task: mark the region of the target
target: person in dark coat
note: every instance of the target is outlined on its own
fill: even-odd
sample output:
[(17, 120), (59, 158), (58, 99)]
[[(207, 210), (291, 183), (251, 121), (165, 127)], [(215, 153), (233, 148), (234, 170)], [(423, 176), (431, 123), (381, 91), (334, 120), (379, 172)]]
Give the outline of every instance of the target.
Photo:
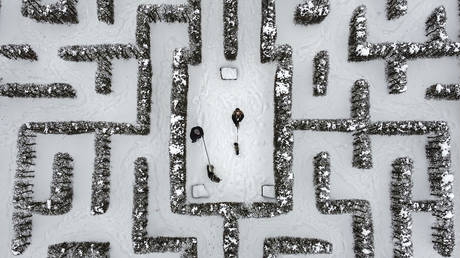
[(240, 122), (244, 119), (244, 113), (238, 108), (236, 108), (232, 114), (232, 120), (236, 127), (237, 131), (236, 142), (234, 143), (234, 147), (236, 155), (239, 155), (240, 151), (239, 148), (238, 135)]
[(211, 163), (208, 152), (204, 136), (204, 132), (202, 128), (203, 127), (197, 126), (191, 129), (190, 133), (190, 137), (193, 143), (197, 142), (200, 139), (202, 139), (204, 148), (205, 148), (205, 152), (208, 162), (207, 169), (207, 173), (208, 177), (211, 181), (215, 183), (218, 183), (222, 180), (215, 174), (214, 170), (214, 166)]
[(239, 124), (244, 118), (244, 113), (238, 108), (236, 108), (233, 113), (232, 116), (233, 123), (234, 123), (237, 128), (239, 128)]
[(199, 126), (195, 126), (197, 127), (193, 127), (190, 133), (190, 137), (193, 143), (200, 139), (204, 134), (203, 129)]

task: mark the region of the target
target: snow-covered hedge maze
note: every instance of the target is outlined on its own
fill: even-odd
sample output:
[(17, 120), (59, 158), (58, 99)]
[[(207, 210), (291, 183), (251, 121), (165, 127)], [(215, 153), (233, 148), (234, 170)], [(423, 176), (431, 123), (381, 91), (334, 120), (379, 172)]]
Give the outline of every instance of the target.
[[(451, 137), (451, 125), (444, 121), (405, 120), (375, 121), (371, 119), (371, 86), (366, 78), (355, 78), (351, 90), (349, 117), (329, 118), (293, 118), (294, 48), (290, 45), (277, 41), (276, 0), (261, 0), (260, 64), (273, 64), (276, 68), (273, 78), (273, 168), (275, 197), (274, 201), (190, 203), (188, 199), (186, 159), (187, 152), (189, 89), (200, 85), (191, 85), (190, 67), (202, 64), (202, 12), (203, 4), (201, 0), (188, 0), (182, 4), (139, 4), (136, 13), (136, 30), (131, 43), (82, 44), (61, 46), (56, 54), (62, 61), (95, 63), (96, 67), (94, 87), (97, 94), (112, 95), (113, 61), (118, 60), (137, 60), (137, 79), (136, 122), (88, 121), (33, 121), (22, 124), (18, 130), (16, 167), (12, 198), (12, 233), (11, 250), (14, 255), (23, 255), (32, 243), (34, 215), (53, 216), (65, 215), (71, 211), (74, 198), (74, 158), (68, 153), (59, 152), (54, 155), (49, 199), (37, 201), (34, 196), (34, 179), (36, 174), (37, 138), (46, 135), (93, 135), (95, 156), (92, 174), (90, 214), (94, 216), (106, 214), (110, 208), (111, 191), (112, 141), (115, 136), (126, 135), (142, 137), (151, 134), (153, 79), (151, 39), (151, 25), (158, 23), (183, 23), (188, 27), (188, 46), (177, 48), (171, 54), (172, 64), (172, 83), (170, 103), (169, 174), (169, 203), (172, 214), (191, 217), (217, 216), (222, 218), (222, 250), (225, 258), (239, 257), (241, 219), (266, 219), (291, 214), (294, 209), (294, 133), (317, 132), (319, 137), (332, 133), (341, 133), (351, 136), (352, 155), (351, 166), (365, 172), (374, 166), (373, 146), (371, 141), (373, 136), (422, 136), (426, 138), (425, 151), (431, 200), (413, 200), (413, 172), (423, 170), (409, 157), (397, 158), (392, 165), (390, 188), (393, 253), (395, 257), (413, 257), (416, 246), (412, 242), (412, 213), (428, 213), (433, 217), (432, 234), (433, 249), (442, 256), (453, 256), (455, 243), (454, 210), (454, 175), (452, 170)], [(389, 92), (394, 95), (407, 91), (407, 62), (411, 60), (460, 56), (460, 43), (449, 38), (446, 28), (447, 18), (445, 7), (441, 6), (435, 9), (425, 22), (427, 40), (421, 43), (407, 42), (369, 43), (365, 5), (356, 8), (351, 17), (348, 46), (348, 62), (361, 62), (382, 59), (386, 62), (386, 76)], [(316, 208), (321, 215), (331, 219), (336, 215), (350, 215), (353, 238), (353, 251), (356, 257), (378, 257), (375, 249), (374, 230), (375, 208), (368, 199), (333, 199), (334, 186), (331, 179), (331, 155), (324, 149), (312, 159), (313, 182), (295, 182), (309, 185), (314, 192)], [(149, 215), (149, 191), (155, 183), (154, 169), (149, 170), (148, 157), (138, 157), (134, 163), (133, 195), (131, 244), (134, 255), (171, 252), (189, 258), (200, 257), (198, 238), (192, 234), (188, 236), (158, 236), (148, 232)], [(334, 254), (333, 242), (305, 234), (301, 236), (293, 235), (267, 236), (258, 248), (263, 251), (263, 258), (273, 258), (281, 255)], [(71, 26), (78, 23), (77, 0), (58, 0), (54, 3), (45, 4), (40, 0), (22, 0), (21, 15), (40, 23)], [(78, 99), (78, 92), (68, 83), (37, 83), (1, 82), (0, 96), (11, 98), (51, 98)], [(98, 238), (48, 245), (48, 257), (110, 257), (110, 248), (115, 244)], [(223, 53), (227, 61), (237, 60), (239, 40), (238, 0), (223, 0)], [(303, 25), (319, 24), (334, 10), (328, 0), (304, 0), (293, 10), (293, 23)], [(330, 51), (317, 51), (313, 61), (313, 95), (328, 97), (329, 75)], [(0, 44), (0, 55), (12, 62), (36, 62), (41, 57), (27, 44)], [(424, 97), (428, 100), (460, 100), (459, 84), (438, 84), (429, 87)], [(98, 20), (109, 27), (116, 23), (115, 0), (96, 0)], [(407, 0), (387, 0), (387, 19), (395, 19), (407, 14)]]
[(429, 164), (428, 170), (431, 188), (431, 194), (436, 200), (430, 200), (414, 201), (412, 198), (412, 175), (414, 171), (413, 162), (411, 159), (406, 157), (395, 160), (393, 164), (391, 196), (391, 204), (393, 228), (393, 236), (397, 241), (395, 240), (394, 255), (404, 257), (413, 257), (413, 244), (411, 239), (412, 233), (411, 229), (412, 221), (411, 212), (427, 212), (432, 214), (435, 218), (435, 222), (432, 228), (433, 243), (435, 251), (444, 256), (451, 256), (454, 247), (455, 237), (453, 219), (454, 210), (453, 203), (453, 175), (450, 169), (451, 164), (449, 147), (450, 137), (448, 132), (441, 133), (431, 137), (426, 147), (426, 153)]
[[(4, 96), (13, 98), (16, 97), (48, 98), (74, 98), (77, 94), (70, 84), (62, 83), (51, 83), (47, 84), (31, 83), (17, 83), (13, 82), (9, 83), (0, 84), (0, 96)], [(30, 45), (26, 44), (8, 44), (6, 45), (0, 45), (0, 55), (11, 60), (28, 60), (32, 62), (37, 61), (38, 59), (37, 55)]]
[[(55, 171), (52, 184), (52, 191), (59, 189), (64, 192), (55, 194), (45, 203), (37, 203), (33, 201), (33, 188), (35, 148), (34, 138), (41, 134), (63, 134), (67, 135), (90, 134), (95, 134), (95, 156), (93, 177), (91, 211), (93, 215), (104, 214), (109, 207), (110, 191), (110, 135), (146, 135), (150, 132), (151, 88), (150, 36), (149, 23), (154, 22), (188, 22), (192, 52), (190, 59), (199, 64), (201, 58), (200, 31), (199, 25), (200, 17), (200, 1), (190, 0), (188, 4), (176, 6), (172, 5), (141, 5), (138, 10), (138, 30), (136, 34), (137, 46), (133, 44), (123, 45), (124, 44), (77, 46), (63, 47), (59, 52), (59, 56), (65, 60), (74, 61), (93, 61), (98, 63), (98, 68), (96, 74), (96, 92), (104, 94), (109, 94), (111, 90), (111, 59), (127, 59), (134, 58), (138, 60), (138, 68), (137, 124), (100, 121), (32, 122), (23, 125), (19, 130), (18, 145), (18, 165), (13, 199), (15, 210), (13, 214), (14, 234), (11, 247), (14, 254), (18, 255), (24, 252), (30, 244), (32, 232), (32, 214), (36, 213), (54, 215), (66, 213), (70, 208), (72, 199), (70, 175), (64, 171), (72, 168), (64, 165), (65, 160), (72, 160), (68, 155), (58, 154), (55, 161)], [(2, 94), (11, 97), (62, 97), (74, 94), (71, 88), (65, 87), (58, 91), (49, 86), (34, 86), (31, 91), (30, 85), (2, 85)], [(2, 48), (2, 54), (11, 59), (36, 59), (36, 56), (29, 46), (21, 46), (17, 47), (10, 45), (11, 47)], [(37, 21), (60, 23), (71, 20), (64, 18), (71, 14), (58, 11), (58, 15), (46, 13), (33, 14)], [(51, 10), (62, 8), (68, 10), (66, 5), (74, 6), (74, 2), (62, 1), (52, 6)], [(35, 2), (25, 0), (23, 14), (27, 9), (29, 14), (34, 13), (30, 8), (37, 6), (42, 7)], [(82, 245), (78, 249), (89, 253), (89, 245)], [(42, 87), (48, 87), (50, 91), (45, 91)], [(58, 19), (49, 17), (60, 17)], [(26, 52), (20, 50), (24, 48)]]
[(386, 63), (386, 70), (388, 87), (390, 94), (398, 94), (407, 91), (407, 75), (408, 61), (423, 58), (429, 58), (454, 57), (460, 55), (460, 42), (452, 41), (445, 30), (447, 19), (445, 7), (443, 6), (436, 8), (426, 21), (425, 29), (428, 40), (422, 43), (408, 42), (395, 42), (373, 43), (368, 42), (368, 36), (366, 10), (366, 6), (359, 6), (354, 12), (350, 26), (349, 49), (349, 60), (353, 62), (359, 62), (380, 59), (384, 59)]

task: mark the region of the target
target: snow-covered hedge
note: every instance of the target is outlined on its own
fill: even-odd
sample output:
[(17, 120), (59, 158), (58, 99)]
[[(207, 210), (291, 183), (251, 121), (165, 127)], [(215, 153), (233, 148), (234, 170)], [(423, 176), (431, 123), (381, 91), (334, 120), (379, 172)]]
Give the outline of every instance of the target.
[(431, 212), (435, 219), (434, 225), (432, 226), (433, 232), (433, 237), (434, 249), (440, 254), (444, 256), (451, 256), (453, 252), (455, 244), (454, 212), (454, 176), (451, 170), (450, 135), (448, 130), (439, 131), (430, 137), (426, 149), (426, 154), (428, 161), (428, 173), (429, 177), (431, 194), (435, 199), (432, 207)]
[(112, 83), (112, 59), (128, 59), (137, 58), (139, 55), (137, 48), (130, 44), (103, 44), (101, 45), (93, 45), (83, 46), (79, 45), (63, 47), (59, 49), (58, 53), (61, 58), (68, 61), (81, 62), (97, 62), (96, 80), (95, 81), (96, 92), (102, 94), (107, 94), (111, 93)]
[(97, 11), (98, 19), (99, 21), (104, 22), (108, 24), (113, 24), (114, 22), (114, 0), (97, 0)]
[(7, 83), (0, 85), (0, 96), (4, 96), (12, 98), (76, 98), (76, 92), (71, 85), (63, 83), (40, 84), (30, 83)]
[(138, 158), (135, 162), (135, 178), (133, 198), (133, 205), (132, 217), (133, 221), (132, 234), (132, 243), (135, 254), (143, 254), (163, 252), (178, 252), (182, 253), (181, 257), (188, 258), (197, 258), (197, 238), (159, 237), (149, 237), (147, 232), (148, 218), (149, 191), (148, 180), (148, 164), (146, 158)]
[(57, 2), (52, 4), (40, 4), (41, 0), (22, 0), (22, 9), (21, 11), (23, 16), (28, 17), (37, 21), (38, 22), (45, 22), (49, 23), (62, 24), (66, 23), (70, 24), (74, 24), (78, 23), (78, 18), (77, 11), (76, 7), (78, 0), (57, 0)]
[(92, 258), (109, 258), (110, 242), (65, 242), (63, 243), (56, 244), (48, 247), (48, 258), (60, 258), (64, 257), (81, 258), (91, 257)]
[[(69, 211), (71, 206), (71, 199), (58, 201), (56, 195), (51, 197), (46, 204), (40, 203), (38, 207), (32, 198), (33, 190), (32, 180), (34, 177), (34, 170), (33, 170), (35, 155), (34, 140), (38, 134), (62, 134), (71, 135), (91, 133), (96, 133), (95, 148), (96, 148), (95, 169), (93, 175), (91, 203), (91, 210), (93, 215), (102, 214), (106, 212), (109, 206), (110, 192), (110, 135), (117, 134), (145, 134), (144, 126), (139, 125), (135, 126), (127, 123), (95, 122), (75, 121), (77, 122), (33, 122), (24, 124), (20, 130), (18, 140), (18, 166), (16, 174), (15, 189), (13, 199), (15, 210), (13, 217), (15, 236), (12, 243), (12, 248), (13, 252), (18, 254), (23, 252), (29, 243), (30, 234), (28, 229), (17, 226), (19, 225), (32, 223), (31, 218), (33, 213), (48, 215), (54, 215), (63, 214)], [(54, 173), (59, 173), (64, 181), (60, 183), (57, 179), (52, 181), (52, 184), (59, 183), (60, 185), (52, 185), (52, 190), (59, 188), (63, 190), (71, 187), (61, 184), (68, 183), (70, 175), (67, 175), (61, 170), (69, 168), (66, 166)], [(59, 155), (60, 159), (54, 162), (59, 164), (66, 160), (64, 155)], [(62, 191), (60, 194), (71, 197), (69, 192)], [(51, 212), (44, 212), (45, 208)]]
[(327, 91), (328, 82), (329, 68), (329, 55), (327, 51), (320, 51), (315, 57), (313, 63), (314, 67), (313, 80), (313, 95), (316, 96), (322, 96), (326, 95)]
[(460, 100), (460, 84), (437, 84), (430, 86), (426, 91), (426, 95), (424, 96), (428, 99), (447, 100)]
[(372, 167), (372, 159), (370, 135), (368, 131), (371, 126), (370, 118), (369, 85), (365, 80), (357, 80), (352, 88), (351, 107), (351, 119), (314, 119), (294, 120), (292, 123), (295, 130), (308, 130), (315, 131), (336, 132), (353, 133), (353, 166), (357, 168), (368, 169)]
[(352, 90), (351, 109), (351, 116), (354, 121), (355, 125), (355, 129), (353, 133), (353, 166), (357, 168), (366, 169), (372, 168), (372, 163), (371, 142), (369, 134), (367, 132), (370, 121), (370, 112), (369, 91), (369, 87), (368, 83), (364, 80), (357, 80)]
[(276, 207), (268, 203), (261, 207), (262, 209), (256, 211), (262, 215), (269, 214), (270, 217), (287, 213), (291, 211), (293, 206), (293, 174), (292, 170), (293, 152), (293, 130), (291, 122), (292, 112), (292, 82), (293, 78), (292, 49), (289, 45), (276, 45), (277, 30), (276, 27), (276, 9), (274, 0), (264, 0), (262, 3), (262, 18), (261, 39), (260, 54), (262, 63), (269, 62), (277, 62), (277, 68), (275, 73), (274, 90), (274, 157), (273, 155), (274, 168), (276, 201)]
[(355, 122), (351, 119), (304, 119), (298, 120), (293, 121), (293, 125), (295, 130), (307, 130), (311, 131), (332, 132), (353, 132), (355, 129)]
[(276, 238), (268, 238), (264, 240), (263, 254), (263, 258), (275, 258), (282, 254), (287, 255), (293, 255), (300, 254), (307, 255), (312, 254), (332, 254), (332, 244), (326, 241), (318, 239), (301, 238), (291, 237), (278, 237)]
[(407, 14), (408, 7), (408, 3), (407, 0), (387, 0), (387, 8), (386, 6), (387, 12), (387, 17), (389, 20), (394, 19), (396, 19)]
[(14, 232), (11, 247), (13, 254), (17, 255), (23, 253), (30, 244), (30, 240), (32, 233), (32, 215), (31, 211), (32, 203), (33, 183), (32, 180), (34, 176), (34, 172), (31, 167), (34, 163), (36, 152), (34, 147), (35, 143), (35, 138), (36, 136), (26, 131), (21, 130), (19, 134), (18, 141), (17, 168), (13, 194), (13, 203), (15, 210), (12, 217)]
[(178, 22), (179, 23), (188, 23), (189, 44), (190, 52), (190, 64), (195, 65), (201, 63), (201, 48), (202, 44), (201, 35), (201, 0), (188, 0), (187, 4), (177, 5), (169, 5), (165, 4), (161, 5), (139, 5), (137, 13), (137, 23), (136, 36), (137, 44), (141, 52), (141, 56), (145, 57), (150, 56), (150, 27), (149, 23), (165, 22), (170, 23)]
[(111, 141), (110, 139), (111, 135), (110, 131), (106, 130), (102, 130), (96, 129), (95, 144), (95, 152), (94, 171), (92, 177), (92, 184), (91, 191), (92, 189), (91, 202), (91, 211), (92, 215), (104, 214), (107, 210), (109, 206), (110, 194), (110, 176), (111, 172), (110, 167), (110, 159), (111, 149), (110, 145)]
[(73, 161), (69, 154), (62, 153), (55, 154), (53, 165), (53, 173), (51, 185), (51, 196), (46, 202), (33, 201), (33, 184), (34, 172), (33, 167), (36, 159), (35, 142), (36, 135), (26, 130), (20, 130), (18, 141), (18, 165), (13, 193), (13, 203), (15, 210), (12, 217), (13, 223), (14, 236), (12, 242), (12, 252), (17, 255), (22, 253), (28, 247), (32, 233), (32, 214), (51, 215), (61, 215), (69, 212), (72, 206), (73, 189), (72, 188), (72, 179)]
[(454, 215), (453, 192), (453, 174), (450, 170), (451, 163), (450, 150), (450, 137), (448, 131), (440, 131), (430, 137), (426, 148), (426, 155), (429, 163), (428, 170), (430, 184), (431, 194), (435, 199), (431, 200), (414, 201), (412, 198), (412, 187), (413, 161), (407, 157), (397, 159), (393, 164), (393, 168), (391, 188), (391, 208), (392, 214), (393, 236), (397, 241), (395, 240), (394, 255), (400, 257), (413, 257), (412, 227), (412, 212), (427, 212), (432, 214), (435, 218), (435, 222), (432, 228), (434, 249), (440, 254), (444, 256), (451, 256), (455, 243), (455, 236), (453, 220)]
[(68, 213), (72, 207), (73, 193), (72, 181), (73, 175), (73, 159), (69, 154), (65, 153), (57, 153), (54, 158), (53, 167), (53, 172), (51, 184), (51, 196), (47, 201), (43, 202), (35, 202), (31, 203), (31, 211), (34, 213), (44, 215), (62, 215)]
[(186, 123), (187, 103), (188, 81), (188, 66), (187, 62), (188, 58), (188, 51), (184, 49), (178, 49), (174, 51), (173, 64), (173, 85), (171, 95), (171, 117), (170, 128), (171, 136), (169, 146), (170, 168), (170, 174), (171, 194), (170, 198), (172, 211), (176, 213), (185, 214), (186, 212), (184, 207), (186, 200), (185, 180), (186, 166), (185, 160), (186, 158)]
[(332, 172), (330, 166), (330, 161), (329, 154), (325, 152), (320, 152), (314, 159), (314, 184), (316, 200), (316, 206), (321, 213), (331, 215), (352, 214), (353, 224), (354, 248), (356, 257), (374, 257), (374, 236), (371, 208), (370, 203), (366, 200), (359, 200), (355, 199), (347, 200), (334, 200), (330, 198), (330, 176)]
[(376, 59), (384, 59), (387, 65), (386, 70), (388, 87), (391, 94), (404, 93), (407, 89), (407, 61), (410, 60), (424, 58), (437, 58), (449, 56), (460, 56), (460, 43), (451, 41), (448, 36), (445, 28), (447, 19), (446, 16), (446, 9), (442, 6), (436, 8), (426, 21), (426, 35), (429, 39), (424, 43), (402, 42), (369, 43), (367, 40), (367, 29), (366, 6), (360, 6), (354, 12), (352, 17), (350, 26), (349, 49), (349, 60), (357, 62), (368, 61)]
[(235, 60), (238, 52), (238, 25), (239, 27), (238, 20), (238, 0), (224, 0), (224, 15), (223, 19), (224, 25), (224, 54), (227, 60)]
[(329, 0), (306, 0), (303, 4), (298, 5), (295, 12), (294, 19), (297, 24), (301, 24), (305, 25), (319, 23), (323, 21), (326, 18), (330, 11), (330, 7)]
[[(75, 98), (76, 93), (71, 85), (64, 83), (52, 83), (48, 84), (30, 83), (16, 83), (11, 83), (0, 84), (0, 96), (4, 96), (12, 98)], [(35, 61), (39, 59), (37, 55), (30, 45), (24, 44), (20, 45), (12, 44), (0, 45), (0, 55), (13, 60), (24, 60)]]
[(394, 245), (393, 252), (395, 257), (404, 257), (408, 258), (413, 257), (413, 244), (411, 240), (412, 232), (412, 218), (411, 214), (412, 208), (412, 190), (413, 184), (411, 179), (413, 171), (413, 161), (406, 157), (400, 158), (394, 161), (392, 165), (393, 167), (391, 185), (391, 204), (392, 222)]
[(236, 216), (230, 217), (232, 216), (228, 216), (224, 218), (223, 232), (223, 245), (224, 255), (226, 258), (235, 257), (239, 257), (238, 255), (239, 241), (239, 234), (238, 219)]
[(13, 60), (21, 59), (34, 61), (38, 59), (37, 55), (30, 45), (26, 44), (19, 44), (21, 45), (13, 44), (9, 44), (5, 45), (0, 45), (0, 55), (1, 55), (9, 59), (15, 59)]
[(262, 0), (262, 23), (260, 41), (260, 50), (261, 62), (264, 63), (272, 61), (274, 59), (273, 55), (275, 52), (275, 46), (277, 35), (276, 19), (275, 0)]
[[(150, 60), (150, 23), (163, 22), (174, 23), (172, 22), (188, 23), (189, 43), (189, 49), (176, 49), (173, 56), (173, 86), (171, 96), (171, 105), (172, 113), (170, 150), (171, 166), (177, 162), (181, 165), (183, 156), (181, 151), (185, 151), (185, 139), (180, 136), (185, 135), (185, 113), (187, 100), (188, 80), (188, 64), (201, 64), (201, 0), (188, 0), (188, 4), (180, 5), (142, 5), (138, 7), (136, 39), (139, 50), (140, 68), (139, 73), (146, 79), (142, 83), (151, 95), (151, 84), (150, 80), (152, 75)], [(182, 252), (182, 257), (197, 258), (197, 238), (155, 237), (149, 237), (146, 228), (148, 222), (147, 217), (148, 195), (148, 166), (145, 158), (138, 158), (135, 163), (136, 168), (135, 172), (136, 178), (134, 189), (133, 230), (132, 234), (134, 252), (140, 254), (159, 252)], [(171, 194), (171, 208), (173, 212), (180, 209), (179, 201), (185, 202), (185, 180), (178, 171), (171, 170), (170, 176), (176, 180), (171, 182), (171, 189), (179, 190)], [(180, 156), (172, 156), (171, 152)], [(175, 203), (175, 198), (181, 199)], [(173, 195), (178, 194), (179, 198)], [(184, 194), (182, 197), (181, 190)]]
[[(14, 191), (13, 194), (13, 202), (15, 210), (13, 213), (13, 222), (14, 236), (12, 242), (12, 250), (14, 254), (22, 254), (30, 243), (32, 220), (32, 214), (51, 215), (61, 215), (69, 212), (72, 206), (72, 158), (67, 154), (58, 153), (55, 157), (53, 165), (53, 176), (51, 184), (51, 197), (45, 202), (38, 202), (33, 200), (33, 188), (34, 168), (36, 155), (35, 146), (35, 139), (38, 134), (78, 134), (95, 132), (97, 126), (103, 126), (110, 127), (110, 123), (98, 122), (40, 122), (26, 123), (20, 128), (18, 138), (18, 146), (17, 167)], [(97, 168), (109, 160), (95, 160), (95, 171), (94, 180), (108, 182), (108, 176), (111, 174), (108, 168), (102, 176), (98, 172)], [(108, 204), (108, 189), (103, 189), (107, 192), (101, 192), (93, 191), (92, 199), (104, 200)], [(127, 123), (117, 128), (129, 132), (131, 126)], [(96, 140), (96, 150), (107, 148), (106, 146), (100, 146), (100, 142)], [(101, 156), (96, 153), (98, 158)]]
[[(78, 23), (78, 17), (77, 6), (78, 0), (57, 0), (56, 3), (48, 4), (42, 4), (40, 0), (22, 0), (22, 12), (23, 16), (36, 20), (38, 22), (43, 22), (57, 24), (74, 24)], [(97, 12), (98, 20), (109, 24), (114, 24), (114, 0), (97, 0)]]
[(372, 157), (370, 135), (385, 135), (389, 136), (396, 135), (425, 135), (429, 136), (441, 132), (448, 130), (447, 123), (440, 121), (379, 121), (375, 122), (370, 120), (369, 84), (363, 80), (357, 80), (352, 90), (351, 107), (351, 119), (307, 119), (293, 120), (292, 123), (294, 130), (303, 130), (327, 132), (335, 132), (352, 133), (354, 137), (353, 144), (354, 148), (353, 155), (353, 166), (359, 168), (367, 169), (372, 167)]
[(274, 160), (275, 190), (278, 207), (276, 213), (283, 214), (290, 212), (293, 207), (293, 174), (292, 170), (293, 154), (293, 145), (294, 141), (293, 130), (291, 123), (292, 113), (292, 83), (293, 77), (292, 50), (289, 45), (282, 45), (276, 47), (274, 57), (278, 63), (275, 76), (274, 101)]

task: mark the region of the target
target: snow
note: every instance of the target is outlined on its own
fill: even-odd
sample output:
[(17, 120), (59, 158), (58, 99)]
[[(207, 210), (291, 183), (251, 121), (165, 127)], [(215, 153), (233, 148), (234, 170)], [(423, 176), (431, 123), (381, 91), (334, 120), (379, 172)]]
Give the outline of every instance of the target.
[(447, 142), (442, 142), (444, 143), (440, 143), (439, 146), (440, 147), (442, 152), (441, 155), (444, 157), (448, 156), (450, 152), (450, 144)]
[[(146, 156), (150, 164), (149, 221), (148, 231), (151, 236), (197, 236), (199, 257), (222, 257), (222, 219), (218, 217), (195, 217), (172, 215), (170, 208), (169, 154), (183, 151), (178, 145), (169, 149), (170, 123), (183, 120), (181, 116), (170, 116), (170, 105), (172, 49), (188, 45), (187, 26), (178, 24), (152, 24), (152, 52), (153, 80), (151, 130), (148, 136), (114, 136), (112, 140), (111, 187), (111, 203), (107, 214), (96, 216), (90, 214), (92, 172), (94, 168), (94, 135), (64, 136), (38, 136), (34, 199), (43, 201), (49, 198), (52, 157), (57, 152), (69, 152), (75, 160), (73, 209), (67, 214), (60, 216), (33, 216), (32, 244), (22, 257), (46, 257), (48, 245), (66, 241), (111, 241), (111, 257), (134, 257), (131, 238), (134, 161), (139, 156)], [(230, 62), (223, 57), (222, 26), (222, 1), (203, 0), (203, 64), (189, 67), (190, 77), (187, 122), (187, 188), (175, 190), (178, 195), (187, 194), (187, 202), (241, 201), (245, 202), (270, 201), (262, 197), (261, 186), (273, 184), (273, 105), (275, 64), (260, 64), (259, 47), (261, 1), (239, 1), (239, 53), (236, 61)], [(436, 1), (410, 0), (408, 14), (394, 21), (388, 21), (385, 16), (385, 1), (331, 1), (331, 11), (322, 24), (306, 26), (294, 25), (293, 12), (300, 1), (277, 1), (278, 44), (287, 43), (293, 47), (293, 118), (350, 118), (350, 90), (355, 80), (363, 78), (370, 82), (371, 120), (444, 120), (450, 125), (451, 145), (441, 145), (443, 156), (451, 154), (453, 174), (441, 178), (444, 183), (454, 182), (454, 193), (460, 196), (459, 180), (453, 180), (460, 168), (460, 110), (458, 101), (436, 101), (424, 99), (425, 89), (434, 83), (450, 84), (460, 82), (458, 58), (409, 61), (407, 93), (396, 96), (388, 94), (383, 61), (353, 63), (347, 62), (350, 13), (360, 4), (368, 5), (369, 42), (406, 41), (424, 42), (425, 17), (440, 3)], [(78, 1), (79, 25), (39, 24), (20, 15), (20, 1), (2, 1), (0, 12), (1, 43), (29, 43), (39, 56), (38, 62), (14, 61), (0, 57), (2, 82), (67, 82), (77, 90), (77, 98), (73, 100), (0, 98), (0, 194), (2, 201), (0, 220), (0, 257), (11, 257), (10, 244), (12, 233), (12, 191), (16, 162), (18, 127), (28, 121), (57, 121), (80, 120), (130, 122), (136, 121), (136, 104), (137, 60), (114, 62), (113, 93), (106, 95), (97, 94), (94, 89), (95, 64), (67, 62), (57, 57), (58, 47), (77, 44), (134, 43), (136, 8), (141, 3), (182, 3), (186, 1), (144, 0), (140, 1), (116, 0), (115, 5), (115, 25), (97, 22), (96, 1)], [(424, 136), (399, 137), (371, 136), (374, 168), (362, 171), (352, 167), (352, 134), (308, 132), (299, 132), (294, 135), (293, 177), (294, 185), (294, 210), (287, 215), (269, 219), (249, 219), (240, 221), (240, 257), (262, 257), (263, 238), (283, 235), (320, 238), (331, 242), (334, 248), (331, 257), (353, 257), (351, 217), (321, 215), (315, 207), (312, 158), (322, 150), (331, 153), (331, 199), (353, 198), (370, 200), (374, 222), (376, 257), (392, 257), (390, 199), (391, 162), (398, 157), (409, 156), (414, 160), (414, 200), (430, 199)], [(432, 249), (431, 236), (432, 215), (415, 214), (413, 227), (414, 257), (441, 257)], [(328, 50), (330, 57), (330, 75), (327, 95), (321, 98), (312, 97), (313, 58), (320, 50)], [(191, 144), (188, 138), (189, 129), (198, 124), (204, 126), (206, 140), (216, 172), (223, 180), (220, 184), (210, 183), (205, 171), (206, 160), (201, 142)], [(446, 7), (448, 20), (446, 28), (451, 40), (457, 40), (460, 27), (456, 0), (442, 2)], [(230, 118), (232, 111), (238, 106), (247, 114), (240, 127), (241, 156), (236, 157), (232, 151), (237, 131)], [(236, 81), (221, 81), (219, 67), (236, 67), (239, 73)], [(210, 197), (198, 200), (192, 198), (192, 188), (197, 184), (205, 186)], [(445, 214), (446, 218), (454, 216), (457, 240), (460, 233), (459, 212)], [(135, 255), (142, 257), (176, 257), (180, 255), (169, 254)], [(278, 94), (286, 92), (286, 85), (277, 85)], [(460, 257), (459, 243), (452, 257)], [(359, 49), (361, 55), (369, 55), (369, 49)], [(272, 33), (277, 29), (266, 26), (263, 30)], [(417, 45), (411, 45), (411, 52), (418, 52)], [(458, 198), (454, 200), (457, 211), (460, 204)]]
[(176, 145), (171, 145), (169, 148), (170, 153), (174, 155), (182, 152), (183, 150), (184, 149), (180, 146)]
[(370, 48), (368, 47), (366, 47), (362, 45), (358, 45), (356, 48), (356, 52), (357, 52), (359, 56), (368, 56), (370, 53)]

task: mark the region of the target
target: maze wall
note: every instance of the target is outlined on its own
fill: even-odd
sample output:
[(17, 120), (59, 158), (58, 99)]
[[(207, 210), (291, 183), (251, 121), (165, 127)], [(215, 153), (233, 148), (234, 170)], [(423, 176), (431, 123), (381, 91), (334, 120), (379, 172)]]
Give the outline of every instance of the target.
[[(0, 165), (0, 191), (3, 207), (0, 217), (0, 256), (7, 257), (286, 257), (320, 256), (339, 257), (460, 257), (455, 195), (460, 188), (454, 177), (460, 162), (460, 112), (459, 105), (460, 1), (375, 1), (277, 0), (240, 1), (236, 0), (131, 1), (117, 0), (78, 1), (3, 0), (0, 9)], [(222, 183), (213, 183), (206, 177), (204, 153), (188, 137), (190, 129), (199, 124), (206, 130), (206, 140)], [(234, 129), (229, 116), (236, 105), (247, 110), (240, 137), (242, 154), (237, 158), (233, 152)], [(237, 67), (239, 79), (233, 82), (220, 80), (220, 67)], [(205, 185), (209, 196), (198, 200), (192, 196), (193, 185)], [(269, 198), (261, 192), (263, 186), (274, 187), (274, 198)]]

